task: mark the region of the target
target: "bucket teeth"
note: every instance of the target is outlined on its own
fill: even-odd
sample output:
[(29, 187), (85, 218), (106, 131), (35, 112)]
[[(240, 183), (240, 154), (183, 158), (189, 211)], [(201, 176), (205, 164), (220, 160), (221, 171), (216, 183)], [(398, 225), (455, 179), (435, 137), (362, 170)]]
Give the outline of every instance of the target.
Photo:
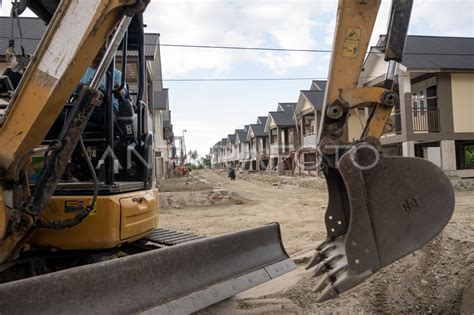
[[(324, 243), (320, 245), (308, 263), (305, 267), (306, 271), (307, 270), (315, 266), (322, 261), (327, 257), (327, 253), (337, 248), (337, 244), (332, 244), (326, 245), (328, 243), (326, 242), (322, 242)], [(321, 245), (325, 245), (327, 246), (321, 246)]]
[(327, 285), (331, 285), (332, 283), (331, 279), (328, 274), (324, 274), (321, 278), (320, 280), (313, 289), (312, 291), (315, 293), (318, 293), (324, 289)]
[(326, 264), (324, 260), (317, 264), (314, 270), (312, 275), (313, 277), (317, 277), (321, 275), (327, 271), (328, 270), (328, 266)]
[(321, 292), (317, 297), (316, 300), (319, 303), (325, 302), (326, 301), (337, 297), (338, 296), (338, 292), (334, 289), (331, 283), (329, 283)]
[(316, 251), (309, 261), (305, 267), (306, 271), (307, 270), (313, 267), (322, 261), (324, 258), (323, 254), (318, 251)]

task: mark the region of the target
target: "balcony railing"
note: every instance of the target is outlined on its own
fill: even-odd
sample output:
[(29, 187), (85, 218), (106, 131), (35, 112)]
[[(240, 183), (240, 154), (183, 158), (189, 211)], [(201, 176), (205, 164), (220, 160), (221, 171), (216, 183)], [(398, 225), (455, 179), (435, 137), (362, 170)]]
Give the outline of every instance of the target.
[[(413, 132), (426, 132), (435, 133), (440, 132), (440, 114), (438, 108), (412, 108), (412, 112)], [(392, 130), (387, 135), (401, 134), (402, 130), (401, 125), (401, 117), (400, 112), (401, 111), (397, 110), (391, 113), (392, 125)]]
[(413, 118), (413, 130), (416, 132), (440, 132), (440, 117), (438, 108), (412, 108)]
[(313, 133), (309, 134), (306, 134), (303, 138), (303, 147), (306, 148), (316, 148), (316, 135)]
[(279, 148), (277, 144), (272, 144), (270, 148), (270, 154), (278, 154), (279, 152)]

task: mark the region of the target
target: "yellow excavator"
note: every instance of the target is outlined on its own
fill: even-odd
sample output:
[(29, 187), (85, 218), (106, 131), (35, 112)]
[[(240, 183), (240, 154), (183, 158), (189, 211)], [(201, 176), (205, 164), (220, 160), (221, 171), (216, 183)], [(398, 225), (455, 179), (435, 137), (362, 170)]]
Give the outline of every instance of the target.
[[(0, 313), (188, 313), (198, 310), (290, 271), (295, 267), (282, 245), (278, 223), (211, 238), (183, 235), (177, 237), (170, 232), (158, 229), (157, 192), (153, 175), (153, 126), (148, 97), (144, 52), (143, 13), (150, 0), (24, 0), (15, 3), (14, 17), (28, 7), (49, 26), (37, 50), (22, 70), (25, 56), (12, 56), (9, 66), (0, 80), (0, 96), (8, 102), (1, 106), (0, 136)], [(327, 239), (318, 246), (308, 265), (321, 280), (315, 289), (318, 301), (328, 300), (355, 286), (377, 271), (421, 247), (439, 233), (450, 219), (454, 206), (454, 195), (450, 181), (438, 167), (423, 159), (382, 156), (380, 138), (390, 125), (390, 112), (400, 104), (397, 89), (397, 62), (401, 62), (413, 0), (393, 0), (390, 22), (384, 49), (388, 67), (386, 79), (380, 86), (356, 88), (381, 0), (339, 0), (335, 37), (319, 137), (320, 167), (328, 183), (329, 201), (326, 215)], [(365, 128), (359, 140), (352, 143), (346, 142), (351, 112), (364, 107), (367, 115)], [(128, 91), (125, 81), (129, 51), (138, 55), (138, 80), (136, 91)], [(35, 179), (30, 172), (32, 160), (40, 155), (41, 167)], [(167, 236), (183, 240), (179, 245), (165, 247), (157, 239), (166, 240)], [(116, 75), (119, 55), (122, 76)], [(87, 72), (91, 80), (83, 80)]]

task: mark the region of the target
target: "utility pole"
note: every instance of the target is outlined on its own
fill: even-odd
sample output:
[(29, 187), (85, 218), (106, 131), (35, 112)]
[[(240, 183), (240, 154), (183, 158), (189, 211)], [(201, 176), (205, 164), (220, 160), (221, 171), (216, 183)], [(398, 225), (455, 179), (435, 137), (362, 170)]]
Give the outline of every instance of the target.
[(185, 142), (185, 134), (187, 131), (188, 130), (184, 129), (182, 131), (182, 142), (181, 146), (182, 152), (181, 157), (182, 155), (182, 160), (183, 166), (186, 162), (187, 158), (187, 154)]

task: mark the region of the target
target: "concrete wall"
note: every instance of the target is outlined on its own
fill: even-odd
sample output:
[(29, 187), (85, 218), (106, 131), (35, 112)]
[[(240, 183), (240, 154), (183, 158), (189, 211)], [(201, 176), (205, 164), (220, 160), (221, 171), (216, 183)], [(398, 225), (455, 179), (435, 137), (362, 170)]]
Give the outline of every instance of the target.
[(452, 95), (453, 107), (454, 129), (455, 132), (474, 132), (474, 74), (470, 73), (453, 73), (451, 76)]

